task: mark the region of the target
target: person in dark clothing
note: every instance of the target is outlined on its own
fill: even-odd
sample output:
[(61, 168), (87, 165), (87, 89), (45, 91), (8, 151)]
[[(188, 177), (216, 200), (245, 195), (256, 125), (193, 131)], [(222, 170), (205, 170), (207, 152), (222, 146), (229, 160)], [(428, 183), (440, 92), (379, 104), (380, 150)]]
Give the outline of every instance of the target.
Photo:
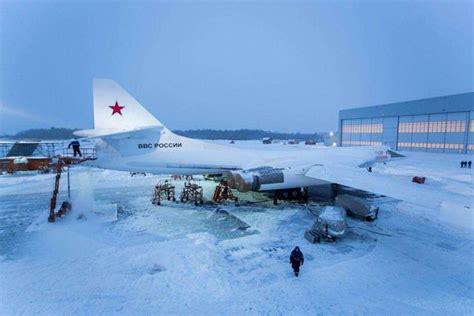
[(299, 273), (300, 265), (303, 265), (304, 261), (304, 257), (298, 246), (294, 248), (294, 249), (291, 253), (290, 258), (290, 262), (294, 271), (296, 277), (298, 277)]
[(468, 161), (468, 168), (471, 168), (472, 162), (473, 161)]
[(464, 161), (461, 161), (460, 165), (461, 167), (462, 169), (464, 165)]
[(72, 146), (74, 158), (78, 154), (81, 158), (82, 156), (82, 154), (80, 150), (80, 144), (78, 140), (76, 139), (74, 139), (68, 146), (68, 150)]

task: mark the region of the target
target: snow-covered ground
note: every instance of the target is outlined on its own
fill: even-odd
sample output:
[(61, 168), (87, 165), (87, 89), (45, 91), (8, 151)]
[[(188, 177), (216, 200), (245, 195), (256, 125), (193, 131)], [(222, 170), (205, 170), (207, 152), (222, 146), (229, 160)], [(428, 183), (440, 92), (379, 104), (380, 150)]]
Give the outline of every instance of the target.
[[(473, 211), (473, 170), (459, 168), (459, 162), (469, 156), (420, 153), (407, 153), (407, 158), (373, 169), (390, 177), (426, 175), (433, 191), (446, 197), (446, 209), (434, 210), (386, 198), (375, 199), (381, 208), (378, 221), (371, 223), (348, 219), (348, 232), (344, 239), (334, 243), (309, 244), (303, 237), (304, 230), (311, 227), (315, 217), (301, 204), (284, 203), (274, 208), (269, 201), (237, 206), (228, 205), (224, 208), (251, 226), (247, 231), (237, 230), (233, 223), (212, 215), (214, 207), (167, 203), (160, 207), (152, 206), (150, 199), (154, 186), (160, 177), (151, 175), (131, 177), (128, 173), (76, 167), (71, 172), (73, 211), (55, 224), (45, 223), (54, 176), (32, 173), (0, 176), (0, 311), (2, 315), (21, 314), (332, 314), (472, 314), (474, 310), (474, 241), (472, 218), (463, 213), (460, 218), (472, 222), (459, 226), (459, 219), (450, 222), (449, 206), (461, 197), (468, 213)], [(306, 259), (299, 278), (293, 276), (289, 262), (289, 254), (296, 244), (301, 247)], [(203, 181), (207, 197), (211, 194), (213, 183)], [(255, 142), (239, 143), (235, 146), (259, 147)], [(59, 201), (65, 200), (66, 189), (63, 182)], [(282, 144), (267, 145), (268, 150), (278, 150)], [(87, 220), (76, 220), (78, 213), (86, 214)], [(318, 150), (312, 146), (298, 145), (306, 150)], [(91, 209), (111, 214), (96, 215)]]

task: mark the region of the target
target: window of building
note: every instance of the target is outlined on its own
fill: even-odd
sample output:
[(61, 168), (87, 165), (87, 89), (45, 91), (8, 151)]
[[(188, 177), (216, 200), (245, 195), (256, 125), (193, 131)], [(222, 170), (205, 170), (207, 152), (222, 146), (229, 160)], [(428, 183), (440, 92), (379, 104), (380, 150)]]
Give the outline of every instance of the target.
[(465, 122), (461, 120), (453, 120), (451, 121), (443, 121), (421, 122), (407, 122), (399, 124), (399, 133), (433, 133), (456, 132), (465, 132)]
[(429, 132), (432, 133), (442, 133), (446, 132), (446, 121), (431, 121), (433, 122), (429, 122)]
[(355, 141), (342, 141), (342, 145), (345, 146), (369, 146), (382, 145), (382, 142), (380, 141), (359, 141), (353, 140)]
[[(398, 147), (402, 148), (419, 148), (440, 149), (455, 149), (460, 150), (464, 149), (464, 144), (452, 144), (436, 143), (416, 142), (398, 142)], [(474, 145), (470, 145), (470, 146), (474, 146)]]
[(446, 132), (464, 132), (465, 130), (465, 122), (461, 120), (454, 120), (450, 121), (447, 121), (446, 126)]
[(383, 133), (383, 124), (381, 123), (375, 123), (371, 124), (362, 124), (344, 125), (343, 123), (342, 132), (345, 133), (353, 133), (357, 134), (364, 133)]

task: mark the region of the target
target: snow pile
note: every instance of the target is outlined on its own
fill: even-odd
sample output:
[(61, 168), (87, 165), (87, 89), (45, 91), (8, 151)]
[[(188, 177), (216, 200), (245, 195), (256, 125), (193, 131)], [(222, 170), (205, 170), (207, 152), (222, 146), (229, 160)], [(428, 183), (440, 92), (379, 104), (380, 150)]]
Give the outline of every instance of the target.
[(14, 157), (13, 163), (16, 164), (26, 164), (28, 163), (28, 159), (25, 157), (16, 157), (15, 159)]
[[(283, 203), (277, 207), (259, 204), (236, 207), (228, 205), (224, 208), (259, 233), (232, 231), (233, 227), (212, 217), (212, 209), (168, 202), (161, 207), (151, 206), (150, 197), (158, 176), (132, 177), (127, 173), (74, 167), (71, 171), (73, 212), (52, 225), (46, 222), (54, 175), (33, 174), (5, 176), (0, 179), (0, 309), (2, 315), (23, 314), (275, 314), (471, 314), (474, 309), (473, 267), (471, 263), (474, 259), (474, 236), (471, 230), (457, 228), (438, 220), (443, 215), (437, 210), (384, 198), (373, 200), (380, 208), (379, 218), (373, 223), (347, 218), (348, 229), (344, 238), (334, 243), (309, 244), (303, 237), (304, 230), (313, 224), (315, 217), (302, 206)], [(400, 160), (398, 167), (388, 164), (373, 172), (387, 173), (405, 173), (405, 177), (420, 171), (432, 181), (433, 193), (444, 197), (443, 209), (450, 210), (450, 202), (458, 206), (460, 196), (467, 201), (473, 196), (466, 188), (472, 185), (472, 171), (455, 169), (453, 157), (444, 159), (413, 154), (413, 161), (425, 163), (413, 166), (408, 159)], [(294, 277), (289, 262), (290, 251), (298, 245), (306, 257), (299, 279)], [(102, 205), (118, 205), (121, 211), (113, 222), (93, 221)], [(24, 232), (37, 217), (48, 229)], [(67, 199), (65, 187), (61, 186), (59, 201)], [(77, 220), (76, 211), (86, 216), (88, 220)]]
[[(412, 199), (419, 200), (419, 203), (413, 203), (401, 202), (398, 207), (402, 211), (418, 214), (428, 219), (450, 224), (462, 228), (474, 230), (474, 192), (473, 188), (474, 178), (474, 169), (460, 168), (459, 162), (466, 159), (466, 155), (450, 154), (436, 154), (412, 152), (403, 152), (406, 158), (395, 161), (382, 166), (379, 166), (373, 171), (382, 175), (392, 177), (403, 177), (410, 180), (414, 175), (427, 177), (426, 184), (410, 184), (412, 188)], [(423, 188), (425, 199), (415, 194), (418, 187)], [(429, 204), (432, 200), (440, 203), (435, 205)], [(391, 179), (387, 178), (387, 183)]]

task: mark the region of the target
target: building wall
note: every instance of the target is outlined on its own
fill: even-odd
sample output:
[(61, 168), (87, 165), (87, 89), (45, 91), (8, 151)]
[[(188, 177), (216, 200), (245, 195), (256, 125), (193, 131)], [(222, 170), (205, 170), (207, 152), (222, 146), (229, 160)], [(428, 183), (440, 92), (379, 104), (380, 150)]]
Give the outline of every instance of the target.
[(469, 128), (468, 133), (467, 152), (473, 154), (474, 154), (474, 111), (471, 111), (470, 113)]
[(340, 146), (386, 145), (397, 150), (458, 153), (474, 153), (474, 92), (465, 94), (442, 97), (371, 107), (341, 111), (339, 117)]

